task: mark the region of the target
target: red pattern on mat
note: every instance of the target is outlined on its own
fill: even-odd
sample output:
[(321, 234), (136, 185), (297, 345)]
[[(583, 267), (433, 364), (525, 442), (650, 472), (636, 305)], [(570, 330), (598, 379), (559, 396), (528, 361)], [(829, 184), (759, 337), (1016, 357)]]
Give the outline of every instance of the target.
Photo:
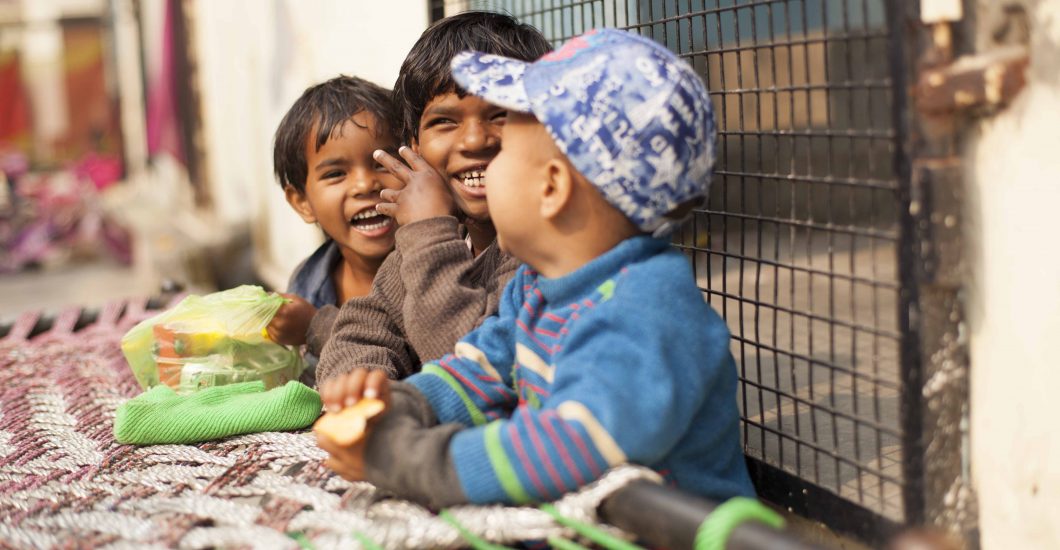
[[(33, 312), (22, 316), (0, 346), (0, 546), (91, 547), (119, 541), (168, 545), (178, 545), (190, 531), (222, 527), (227, 521), (262, 525), (276, 534), (271, 539), (249, 538), (254, 546), (293, 542), (283, 534), (291, 520), (307, 503), (273, 494), (258, 479), (263, 471), (283, 479), (273, 483), (278, 487), (302, 485), (326, 492), (329, 482), (340, 494), (353, 485), (334, 478), (320, 464), (321, 454), (305, 434), (259, 434), (193, 446), (138, 447), (118, 444), (113, 437), (113, 414), (119, 403), (142, 392), (119, 349), (120, 336), (146, 316), (143, 303), (117, 302), (104, 307), (96, 323), (73, 333), (80, 310), (63, 311), (55, 318), (52, 329), (32, 339), (25, 338), (40, 317)], [(138, 513), (136, 502), (145, 501), (161, 502), (190, 495), (241, 503), (243, 514), (185, 510), (174, 504), (170, 512)]]
[[(310, 539), (316, 548), (350, 548), (358, 546), (357, 532), (386, 548), (453, 548), (467, 546), (453, 526), (421, 506), (387, 497), (368, 483), (348, 483), (321, 465), (325, 456), (310, 433), (257, 433), (196, 445), (164, 445), (141, 447), (117, 444), (113, 436), (114, 411), (121, 403), (141, 392), (120, 351), (119, 340), (132, 325), (147, 317), (143, 301), (107, 305), (94, 325), (72, 333), (80, 312), (73, 310), (58, 315), (50, 331), (27, 340), (40, 315), (26, 313), (0, 344), (0, 548), (92, 548), (116, 543), (115, 548), (169, 547), (298, 548), (288, 533), (297, 532)], [(568, 533), (545, 513), (535, 509), (468, 506), (452, 510), (459, 521), (480, 536), (501, 544)], [(566, 516), (592, 522), (599, 501), (627, 480), (655, 476), (649, 470), (614, 470), (597, 483), (556, 503)]]

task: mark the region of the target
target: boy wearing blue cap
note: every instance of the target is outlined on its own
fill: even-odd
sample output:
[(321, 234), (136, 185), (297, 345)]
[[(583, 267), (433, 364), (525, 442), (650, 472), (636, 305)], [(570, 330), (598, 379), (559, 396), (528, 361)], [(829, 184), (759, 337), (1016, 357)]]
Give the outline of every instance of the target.
[(380, 396), (389, 406), (361, 442), (342, 447), (320, 434), (317, 443), (331, 455), (327, 464), (348, 479), (365, 479), (400, 496), (439, 507), (462, 503), (517, 503), (550, 500), (595, 480), (608, 468), (628, 462), (649, 466), (681, 488), (715, 499), (754, 495), (740, 447), (735, 372), (725, 322), (704, 303), (685, 257), (665, 240), (682, 217), (705, 197), (713, 161), (713, 124), (709, 98), (697, 74), (669, 51), (650, 40), (623, 31), (605, 30), (588, 32), (533, 64), (481, 53), (465, 53), (452, 60), (453, 76), (466, 91), (510, 110), (501, 150), (486, 171), (487, 200), (502, 248), (525, 263), (506, 288), (500, 311), (458, 343), (453, 353), (427, 365), (404, 383), (389, 383), (381, 373), (357, 371), (322, 387), (323, 403), (336, 409), (350, 398)]

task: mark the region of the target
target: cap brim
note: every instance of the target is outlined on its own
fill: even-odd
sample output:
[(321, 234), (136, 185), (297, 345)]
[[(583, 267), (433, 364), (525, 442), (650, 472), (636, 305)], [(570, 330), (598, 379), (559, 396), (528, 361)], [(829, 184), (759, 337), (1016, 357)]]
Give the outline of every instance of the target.
[(453, 58), (451, 65), (453, 77), (459, 86), (471, 94), (501, 107), (520, 112), (531, 112), (531, 106), (523, 82), (523, 76), (530, 64), (526, 62), (510, 58), (478, 52), (462, 52)]

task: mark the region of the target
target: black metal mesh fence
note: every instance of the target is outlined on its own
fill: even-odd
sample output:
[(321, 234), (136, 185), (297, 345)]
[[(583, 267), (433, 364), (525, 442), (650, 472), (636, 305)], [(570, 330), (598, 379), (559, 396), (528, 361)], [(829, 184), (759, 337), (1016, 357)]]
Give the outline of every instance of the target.
[(710, 89), (718, 125), (718, 158), (710, 201), (674, 240), (690, 257), (707, 300), (728, 320), (739, 370), (744, 449), (754, 469), (769, 472), (770, 486), (758, 488), (778, 504), (807, 500), (806, 492), (827, 493), (832, 503), (848, 503), (885, 522), (903, 522), (902, 436), (898, 413), (901, 389), (898, 248), (899, 181), (894, 172), (896, 137), (888, 53), (890, 39), (885, 0), (550, 0), (434, 1), (447, 15), (470, 8), (507, 12), (537, 27), (556, 44), (593, 27), (626, 27), (665, 44), (695, 67)]

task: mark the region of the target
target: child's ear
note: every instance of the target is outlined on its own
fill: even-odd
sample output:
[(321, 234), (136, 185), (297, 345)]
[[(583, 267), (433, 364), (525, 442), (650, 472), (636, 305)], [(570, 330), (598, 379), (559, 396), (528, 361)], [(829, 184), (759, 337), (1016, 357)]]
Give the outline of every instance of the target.
[(307, 224), (316, 223), (317, 219), (304, 193), (289, 185), (285, 185), (284, 189), (287, 202), (299, 215)]
[(417, 153), (415, 154), (420, 154), (418, 142), (418, 138), (413, 137), (410, 141), (410, 145), (409, 145), (413, 152)]
[(544, 167), (544, 179), (540, 186), (540, 212), (542, 217), (546, 219), (555, 219), (570, 203), (576, 176), (571, 166), (558, 158), (551, 158)]

